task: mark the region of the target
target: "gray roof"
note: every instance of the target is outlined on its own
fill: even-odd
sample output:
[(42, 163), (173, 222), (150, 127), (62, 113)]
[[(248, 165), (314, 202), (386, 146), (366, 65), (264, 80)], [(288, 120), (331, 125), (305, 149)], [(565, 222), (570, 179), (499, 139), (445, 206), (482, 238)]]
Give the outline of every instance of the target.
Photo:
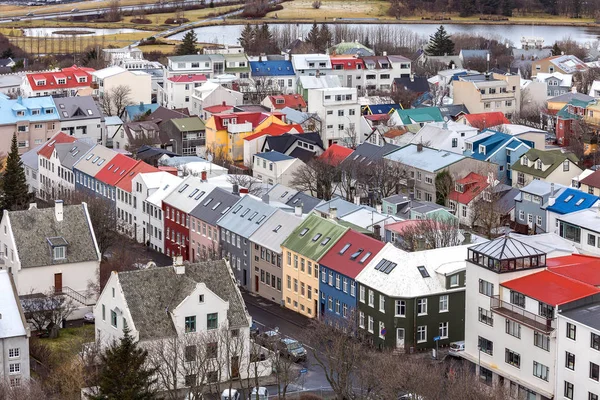
[(175, 336), (176, 332), (171, 315), (167, 314), (166, 310), (173, 311), (192, 291), (196, 289), (197, 283), (204, 283), (207, 288), (229, 304), (227, 316), (230, 328), (249, 326), (249, 318), (241, 295), (235, 284), (227, 263), (223, 260), (219, 260), (185, 265), (185, 274), (177, 274), (173, 267), (163, 267), (117, 273), (136, 330), (139, 332), (140, 341)]
[(168, 57), (168, 59), (172, 62), (187, 62), (202, 61), (206, 62), (207, 61), (211, 61), (211, 56), (207, 55), (192, 54), (194, 55), (174, 56)]
[(494, 193), (500, 193), (500, 198), (496, 202), (496, 206), (498, 210), (501, 214), (506, 214), (510, 212), (515, 206), (515, 198), (518, 193), (519, 195), (519, 189), (500, 183), (495, 186), (493, 190)]
[(266, 195), (268, 195), (271, 201), (277, 201), (285, 203), (292, 198), (299, 192), (296, 190), (288, 187), (278, 183), (270, 188)]
[(79, 139), (72, 143), (59, 143), (55, 144), (55, 148), (62, 166), (63, 167), (72, 170), (75, 163), (85, 156), (89, 150), (97, 145), (91, 141), (87, 139)]
[[(553, 183), (545, 181), (536, 179), (531, 182), (527, 185), (521, 188), (520, 191), (540, 196), (544, 196), (550, 194)], [(565, 188), (566, 187), (560, 184), (554, 183), (554, 187), (555, 191), (557, 191)]]
[(353, 153), (343, 161), (348, 162), (354, 161), (363, 163), (364, 162), (377, 162), (381, 160), (386, 155), (400, 149), (401, 147), (390, 143), (386, 143), (382, 146), (378, 146), (367, 142), (363, 142), (357, 147)]
[[(30, 210), (14, 211), (5, 211), (5, 217), (8, 214), (21, 266), (25, 268), (92, 261), (99, 261), (100, 257), (96, 245), (92, 227), (88, 222), (87, 208), (83, 205), (71, 205), (63, 207), (63, 222), (56, 221), (54, 207), (42, 209), (35, 208)], [(50, 241), (61, 241), (57, 238), (62, 238), (67, 244), (66, 258), (62, 260), (54, 260)]]
[(313, 114), (296, 110), (289, 107), (286, 107), (281, 110), (282, 113), (286, 115), (286, 120), (290, 123), (295, 123), (302, 124), (308, 120), (312, 117), (316, 119), (316, 120), (320, 120), (317, 114)]
[[(261, 246), (269, 249), (274, 252), (281, 253), (281, 244), (294, 230), (303, 220), (293, 214), (278, 209), (265, 223), (250, 236), (249, 240)], [(280, 228), (275, 231), (278, 226)]]
[(365, 207), (366, 206), (361, 206), (345, 200), (341, 198), (335, 198), (328, 201), (322, 203), (313, 209), (321, 213), (329, 214), (331, 208), (337, 208), (337, 217), (340, 218), (357, 210)]
[(302, 192), (298, 192), (288, 201), (285, 203), (288, 205), (294, 207), (297, 205), (302, 205), (302, 213), (306, 214), (312, 211), (317, 205), (321, 203), (322, 200)]
[(600, 302), (597, 302), (589, 304), (583, 306), (565, 311), (562, 311), (562, 315), (573, 320), (591, 328), (597, 331), (600, 330)]
[(410, 199), (407, 195), (401, 194), (395, 194), (390, 196), (383, 199), (385, 201), (391, 204), (400, 204), (405, 203), (410, 201)]
[(522, 242), (507, 236), (503, 236), (487, 242), (471, 247), (472, 250), (489, 257), (498, 260), (507, 260), (511, 259), (544, 254), (544, 252)]
[(594, 100), (594, 98), (585, 94), (581, 93), (577, 93), (569, 92), (549, 99), (547, 99), (547, 102), (563, 102), (567, 103), (573, 100), (578, 100), (582, 101), (587, 102)]
[(37, 171), (39, 167), (38, 158), (38, 151), (46, 144), (44, 143), (43, 143), (28, 151), (24, 153), (20, 156), (21, 160), (25, 166)]
[(58, 97), (53, 99), (55, 103), (61, 121), (92, 119), (102, 118), (102, 114), (98, 108), (96, 103), (91, 96), (77, 96), (75, 97)]
[(217, 225), (245, 238), (249, 238), (276, 210), (276, 208), (251, 195), (246, 195), (239, 200), (218, 222)]
[[(239, 196), (225, 190), (217, 187), (206, 195), (203, 200), (190, 212), (190, 215), (202, 221), (214, 226), (217, 222), (234, 204), (240, 200)], [(213, 199), (207, 205), (206, 203), (209, 199)]]
[(110, 162), (118, 153), (110, 149), (100, 145), (96, 145), (87, 152), (87, 156), (75, 162), (74, 167), (81, 172), (93, 177), (103, 168), (110, 163)]

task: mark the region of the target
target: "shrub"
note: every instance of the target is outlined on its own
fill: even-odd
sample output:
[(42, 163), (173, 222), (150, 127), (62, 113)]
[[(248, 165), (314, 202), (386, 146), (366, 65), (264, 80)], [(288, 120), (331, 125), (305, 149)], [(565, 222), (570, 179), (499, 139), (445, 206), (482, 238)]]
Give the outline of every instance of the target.
[(315, 0), (314, 2), (313, 0), (312, 6), (314, 9), (318, 9), (320, 8), (322, 3), (321, 0)]

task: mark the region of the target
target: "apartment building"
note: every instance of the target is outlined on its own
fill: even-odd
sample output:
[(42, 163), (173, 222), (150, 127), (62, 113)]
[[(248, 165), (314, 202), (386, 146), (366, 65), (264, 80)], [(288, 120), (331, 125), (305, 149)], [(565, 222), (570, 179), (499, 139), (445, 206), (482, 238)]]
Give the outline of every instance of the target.
[(321, 137), (326, 149), (335, 142), (350, 147), (355, 146), (361, 143), (362, 139), (359, 134), (359, 127), (361, 115), (357, 92), (357, 88), (346, 88), (341, 87), (337, 88), (316, 89), (308, 91), (308, 112), (318, 115), (322, 123)]
[(225, 70), (225, 59), (223, 55), (219, 54), (202, 55), (194, 54), (196, 55), (175, 56), (169, 57), (165, 69), (165, 80), (174, 76), (187, 75), (197, 75), (199, 74), (204, 75), (208, 78), (223, 74)]
[(556, 72), (564, 74), (573, 74), (577, 72), (585, 72), (590, 68), (584, 62), (575, 56), (571, 55), (557, 55), (533, 61), (531, 66), (532, 72), (532, 77), (536, 77), (538, 73), (545, 73), (552, 74)]
[(255, 83), (259, 82), (271, 90), (278, 93), (289, 94), (296, 93), (297, 89), (297, 79), (292, 62), (288, 60), (261, 60), (259, 61), (250, 61), (251, 76)]
[(72, 67), (64, 68), (61, 70), (29, 73), (24, 76), (21, 86), (21, 92), (24, 97), (55, 96), (65, 97), (76, 96), (78, 91), (90, 87), (92, 82), (91, 74), (95, 71), (93, 68), (81, 67), (74, 65)]
[(484, 73), (486, 74), (468, 75), (460, 76), (458, 80), (453, 82), (453, 98), (454, 104), (464, 104), (471, 113), (480, 113), (492, 111), (500, 111), (504, 113), (508, 119), (520, 111), (521, 91), (520, 80), (520, 76), (516, 75), (505, 75), (494, 73)]
[(367, 56), (361, 57), (365, 67), (363, 78), (364, 89), (368, 90), (381, 90), (388, 91), (392, 89), (394, 78), (399, 77), (399, 71), (394, 71), (394, 66), (387, 56), (383, 55), (384, 56)]
[(323, 54), (292, 54), (291, 60), (296, 76), (318, 76), (321, 74), (332, 74), (332, 64), (329, 55)]
[(142, 71), (131, 71), (121, 67), (116, 66), (112, 66), (92, 73), (93, 82), (92, 86), (94, 95), (101, 98), (105, 95), (110, 95), (117, 87), (125, 87), (129, 88), (129, 101), (134, 104), (148, 103), (152, 103), (152, 78), (150, 74)]
[(340, 81), (344, 87), (356, 88), (357, 90), (361, 90), (364, 86), (364, 74), (365, 66), (363, 60), (359, 57), (348, 55), (331, 55), (330, 58), (333, 70), (332, 73), (338, 76)]
[(193, 94), (194, 88), (196, 88), (207, 82), (206, 76), (202, 74), (189, 74), (187, 75), (182, 75), (172, 76), (166, 79), (164, 86), (159, 88), (157, 98), (158, 103), (164, 107), (172, 109), (180, 109), (187, 108), (191, 110), (192, 103), (191, 99)]
[(70, 97), (54, 98), (54, 102), (60, 119), (60, 130), (76, 138), (88, 138), (92, 140), (96, 143), (102, 144), (106, 144), (106, 131), (104, 117), (97, 104), (91, 96), (79, 96), (75, 97)]

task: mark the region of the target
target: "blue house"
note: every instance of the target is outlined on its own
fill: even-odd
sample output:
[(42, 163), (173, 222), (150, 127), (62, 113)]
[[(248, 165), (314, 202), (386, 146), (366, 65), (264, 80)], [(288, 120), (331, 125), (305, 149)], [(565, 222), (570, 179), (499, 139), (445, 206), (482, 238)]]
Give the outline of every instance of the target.
[(362, 270), (376, 255), (384, 247), (384, 243), (350, 229), (336, 243), (320, 260), (321, 276), (319, 283), (319, 289), (321, 293), (320, 302), (320, 314), (328, 323), (342, 328), (347, 327), (353, 328), (355, 324), (353, 316), (357, 307), (357, 294), (355, 278)]
[(96, 196), (99, 193), (103, 192), (104, 183), (96, 179), (96, 175), (104, 168), (109, 165), (111, 160), (116, 157), (119, 153), (100, 145), (96, 145), (87, 150), (87, 154), (74, 164), (73, 168), (75, 177), (75, 191), (83, 192), (87, 194)]
[(568, 188), (555, 195), (550, 197), (546, 209), (547, 215), (546, 219), (547, 223), (547, 232), (553, 232), (558, 233), (558, 222), (557, 218), (562, 215), (569, 214), (578, 211), (587, 209), (596, 206), (600, 198), (600, 197), (572, 188)]
[(249, 62), (251, 70), (251, 76), (256, 82), (257, 78), (266, 82), (263, 84), (276, 88), (278, 87), (281, 92), (286, 93), (296, 93), (296, 89), (297, 85), (296, 80), (296, 75), (291, 61), (287, 60), (265, 60), (261, 61), (253, 61)]
[[(515, 222), (523, 225), (527, 225), (532, 232), (537, 233), (546, 233), (549, 225), (547, 219), (547, 213), (546, 209), (552, 201), (551, 199), (559, 196), (567, 188), (558, 184), (554, 184), (540, 180), (535, 180), (524, 187), (520, 189), (520, 191), (515, 197)], [(555, 232), (552, 228), (550, 232)]]
[(498, 165), (497, 179), (508, 185), (512, 184), (510, 167), (515, 161), (519, 160), (521, 156), (534, 146), (533, 142), (517, 138), (507, 134), (491, 130), (486, 130), (480, 134), (465, 140), (465, 148), (464, 155), (483, 161), (487, 161)]

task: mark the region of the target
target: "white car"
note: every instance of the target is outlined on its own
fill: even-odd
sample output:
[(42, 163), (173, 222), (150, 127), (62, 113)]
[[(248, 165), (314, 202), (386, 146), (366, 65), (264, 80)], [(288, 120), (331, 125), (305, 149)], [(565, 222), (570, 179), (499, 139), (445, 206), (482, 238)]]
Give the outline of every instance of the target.
[(93, 313), (91, 312), (89, 312), (84, 315), (83, 319), (85, 323), (95, 323), (95, 318)]
[(221, 400), (240, 400), (241, 396), (239, 392), (235, 389), (226, 389), (222, 392), (221, 396)]
[(459, 342), (454, 342), (450, 344), (449, 352), (449, 356), (460, 357), (460, 353), (464, 351), (465, 349), (465, 342), (463, 341), (457, 341)]
[(269, 398), (269, 393), (267, 388), (265, 387), (254, 387), (250, 395), (249, 400), (268, 400)]

